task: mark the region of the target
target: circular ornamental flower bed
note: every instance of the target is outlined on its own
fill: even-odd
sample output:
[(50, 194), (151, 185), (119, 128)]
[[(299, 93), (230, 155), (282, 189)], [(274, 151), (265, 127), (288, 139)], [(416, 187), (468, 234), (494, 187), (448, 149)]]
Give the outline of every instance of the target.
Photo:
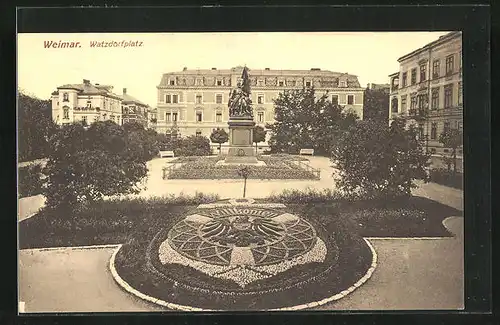
[[(259, 204), (250, 199), (234, 200), (202, 205), (187, 215), (181, 216), (159, 231), (149, 243), (124, 245), (112, 259), (112, 269), (116, 270), (115, 279), (129, 291), (145, 299), (174, 309), (195, 310), (249, 310), (304, 309), (327, 303), (344, 297), (368, 279), (376, 265), (373, 248), (363, 239), (352, 234), (343, 234), (341, 240), (337, 240), (338, 231), (290, 210), (279, 204)], [(129, 260), (139, 256), (144, 256), (143, 261)]]

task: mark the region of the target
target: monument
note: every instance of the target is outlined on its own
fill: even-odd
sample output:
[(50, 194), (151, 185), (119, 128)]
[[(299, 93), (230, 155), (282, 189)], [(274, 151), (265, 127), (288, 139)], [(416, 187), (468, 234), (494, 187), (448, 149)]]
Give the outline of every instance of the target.
[(230, 93), (228, 105), (229, 111), (229, 149), (228, 154), (223, 163), (228, 164), (258, 165), (263, 162), (257, 160), (255, 150), (253, 146), (253, 131), (255, 124), (253, 117), (252, 103), (250, 95), (251, 91), (250, 82), (248, 74), (248, 68), (245, 66), (243, 70), (241, 80), (238, 84), (236, 89), (233, 89)]

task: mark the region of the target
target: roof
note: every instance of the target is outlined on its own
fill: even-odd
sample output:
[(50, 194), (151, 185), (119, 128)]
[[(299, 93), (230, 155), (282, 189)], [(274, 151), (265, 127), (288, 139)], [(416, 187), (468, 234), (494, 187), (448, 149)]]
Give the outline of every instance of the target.
[[(314, 68), (307, 70), (277, 70), (265, 68), (265, 69), (248, 69), (250, 77), (261, 76), (278, 76), (301, 77), (331, 77), (340, 78), (342, 77), (357, 83), (358, 79), (357, 76), (352, 74), (347, 73), (335, 72), (327, 70), (322, 70), (318, 68)], [(164, 73), (159, 86), (167, 86), (169, 76), (197, 76), (195, 75), (204, 76), (222, 76), (241, 75), (244, 67), (239, 66), (229, 69), (218, 69), (214, 68), (210, 69), (190, 69), (184, 68), (184, 70), (180, 71)]]
[(404, 60), (420, 53), (431, 48), (457, 37), (461, 37), (462, 33), (462, 32), (458, 31), (454, 31), (454, 32), (447, 33), (446, 35), (441, 36), (436, 40), (427, 44), (422, 47), (411, 52), (403, 56), (398, 59), (398, 63)]
[(96, 85), (89, 83), (75, 84), (67, 84), (57, 87), (57, 89), (73, 89), (78, 91), (82, 95), (100, 95), (107, 96), (119, 99), (121, 99), (119, 95), (115, 94), (111, 91), (113, 87), (109, 85), (102, 85), (96, 84)]
[(122, 103), (126, 104), (131, 103), (132, 103), (144, 106), (148, 106), (148, 105), (140, 101), (134, 97), (125, 93), (125, 94), (120, 95), (118, 96), (122, 98)]

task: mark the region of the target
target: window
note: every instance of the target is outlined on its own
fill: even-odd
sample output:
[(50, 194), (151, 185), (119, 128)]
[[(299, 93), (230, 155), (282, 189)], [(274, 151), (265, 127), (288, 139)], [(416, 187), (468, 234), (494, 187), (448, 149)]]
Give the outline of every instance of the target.
[(407, 107), (407, 95), (403, 95), (402, 97), (401, 95), (401, 109), (402, 111), (406, 111)]
[(450, 122), (444, 122), (443, 134), (444, 133), (448, 133), (450, 129)]
[(446, 58), (446, 74), (447, 76), (453, 73), (454, 67), (454, 57), (455, 56), (451, 55)]
[(196, 130), (196, 136), (201, 136), (202, 134), (201, 130)]
[(260, 123), (264, 122), (264, 112), (258, 112), (257, 116), (258, 118), (258, 122)]
[(196, 102), (197, 104), (201, 104), (202, 102), (202, 95), (196, 95)]
[(165, 98), (165, 103), (171, 103), (171, 95), (169, 94), (167, 94)]
[(217, 80), (217, 86), (222, 86), (223, 85), (223, 81), (221, 80)]
[(437, 123), (432, 123), (431, 126), (431, 138), (432, 140), (436, 140), (437, 138)]
[(69, 97), (68, 93), (63, 93), (63, 101), (69, 101)]
[(422, 82), (426, 80), (427, 78), (427, 64), (423, 64), (421, 65), (420, 66), (420, 82)]
[(173, 79), (172, 78), (169, 82), (169, 84), (173, 86), (174, 84), (175, 86), (175, 80)]
[(423, 124), (419, 124), (418, 129), (418, 133), (419, 139), (423, 139), (424, 137), (424, 126)]
[(88, 108), (91, 108), (92, 107), (92, 103), (89, 99), (86, 104), (87, 109)]
[(172, 95), (172, 102), (174, 103), (178, 103), (178, 95)]
[(264, 95), (258, 95), (257, 99), (257, 103), (259, 104), (263, 104), (264, 102)]
[(420, 110), (426, 109), (427, 107), (426, 108), (428, 101), (428, 95), (426, 94), (422, 94), (418, 95), (418, 106)]
[(201, 78), (197, 78), (196, 81), (196, 85), (202, 85), (202, 79)]
[(391, 102), (391, 112), (394, 113), (398, 113), (398, 101), (397, 97), (394, 97)]
[(440, 61), (441, 60), (437, 59), (433, 61), (433, 77), (434, 79), (439, 78), (440, 72)]
[(216, 122), (222, 122), (222, 113), (218, 112), (216, 114)]
[(217, 104), (221, 104), (223, 100), (223, 95), (221, 94), (217, 94), (216, 97), (216, 102)]
[(413, 68), (411, 71), (411, 83), (412, 85), (416, 84), (417, 75), (417, 71), (416, 68)]
[(99, 116), (94, 116), (94, 122), (97, 122), (99, 120)]
[(354, 95), (348, 95), (347, 98), (347, 104), (349, 105), (353, 105), (354, 103)]
[(404, 72), (402, 75), (402, 87), (406, 87), (407, 85), (407, 72)]
[(462, 87), (462, 82), (459, 82), (458, 85), (458, 102), (460, 105), (463, 101), (462, 96), (463, 95), (462, 92), (463, 92)]
[(103, 103), (103, 109), (106, 109), (106, 105), (107, 101), (106, 98), (104, 98)]
[(306, 81), (306, 87), (311, 87), (311, 81)]
[(445, 108), (449, 108), (452, 107), (452, 97), (453, 93), (452, 90), (452, 85), (446, 85), (444, 91), (444, 106)]
[(166, 121), (169, 122), (171, 121), (171, 113), (166, 113)]
[(346, 87), (346, 81), (340, 81), (340, 87)]
[(202, 114), (201, 112), (197, 112), (196, 115), (196, 122), (202, 122)]
[(338, 105), (339, 100), (339, 96), (337, 95), (332, 95), (332, 102), (334, 105)]
[(63, 106), (63, 119), (69, 119), (69, 107), (65, 106), (64, 108)]
[(284, 85), (284, 81), (279, 81), (279, 83), (278, 83), (280, 87), (283, 87)]
[(412, 94), (411, 96), (410, 109), (412, 110), (416, 109), (417, 105), (417, 98), (415, 94)]
[(88, 121), (88, 117), (85, 115), (83, 116), (82, 117), (82, 121), (84, 125), (87, 125)]
[(435, 88), (433, 88), (431, 92), (431, 109), (436, 110), (434, 109), (438, 109), (439, 105), (439, 87)]

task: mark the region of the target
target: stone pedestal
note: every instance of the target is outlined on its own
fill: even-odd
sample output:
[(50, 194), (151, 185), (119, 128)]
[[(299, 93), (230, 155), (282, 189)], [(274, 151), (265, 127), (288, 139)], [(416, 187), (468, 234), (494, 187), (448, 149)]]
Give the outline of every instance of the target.
[(259, 165), (259, 162), (256, 157), (255, 149), (253, 146), (253, 130), (255, 123), (252, 117), (230, 117), (228, 122), (229, 128), (229, 149), (228, 154), (224, 162), (227, 164)]

